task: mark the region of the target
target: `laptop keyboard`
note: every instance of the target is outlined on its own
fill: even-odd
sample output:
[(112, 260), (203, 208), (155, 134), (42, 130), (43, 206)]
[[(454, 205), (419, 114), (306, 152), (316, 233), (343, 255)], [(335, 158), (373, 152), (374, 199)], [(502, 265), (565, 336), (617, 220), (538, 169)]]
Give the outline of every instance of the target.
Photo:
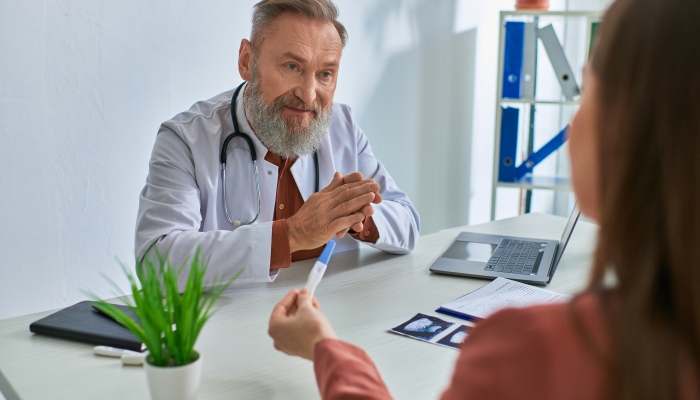
[(485, 267), (486, 271), (502, 272), (507, 273), (529, 275), (536, 275), (538, 270), (539, 264), (546, 247), (546, 243), (535, 242), (518, 240), (504, 239), (495, 251)]

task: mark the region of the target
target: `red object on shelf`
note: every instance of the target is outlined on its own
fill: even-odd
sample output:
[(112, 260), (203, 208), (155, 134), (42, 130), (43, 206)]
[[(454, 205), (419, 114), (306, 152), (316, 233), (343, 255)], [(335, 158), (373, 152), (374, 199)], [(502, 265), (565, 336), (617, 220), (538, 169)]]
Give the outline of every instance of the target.
[(516, 0), (516, 10), (549, 10), (549, 0)]

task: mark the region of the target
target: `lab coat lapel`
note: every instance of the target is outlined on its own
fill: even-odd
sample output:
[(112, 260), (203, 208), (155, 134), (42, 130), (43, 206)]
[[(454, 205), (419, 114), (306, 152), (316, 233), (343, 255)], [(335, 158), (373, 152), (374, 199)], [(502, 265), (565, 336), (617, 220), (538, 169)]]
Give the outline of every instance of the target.
[[(292, 166), (290, 170), (294, 178), (303, 200), (306, 201), (315, 192), (316, 175), (313, 153), (305, 155), (299, 157)], [(327, 134), (324, 138), (318, 151), (319, 167), (319, 190), (325, 188), (332, 180), (335, 170), (329, 135)]]
[[(271, 163), (259, 157), (258, 160), (260, 180), (261, 200), (261, 207), (260, 222), (265, 222), (273, 220), (276, 198), (278, 175), (278, 167)], [(266, 151), (262, 154), (266, 154), (267, 150)]]
[(319, 161), (320, 179), (319, 188), (322, 189), (329, 185), (333, 179), (335, 172), (339, 170), (336, 166), (333, 154), (333, 150), (329, 133), (324, 138), (318, 152)]
[(297, 159), (293, 164), (290, 170), (303, 199), (305, 201), (313, 194), (315, 187), (315, 170), (313, 158), (313, 154), (308, 154), (298, 157)]

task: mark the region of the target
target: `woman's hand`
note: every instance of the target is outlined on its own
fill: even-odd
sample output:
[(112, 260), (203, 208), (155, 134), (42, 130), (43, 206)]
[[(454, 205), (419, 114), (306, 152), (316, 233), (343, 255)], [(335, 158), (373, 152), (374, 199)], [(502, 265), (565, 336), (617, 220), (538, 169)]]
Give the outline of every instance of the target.
[(329, 322), (321, 312), (319, 303), (310, 294), (307, 288), (303, 288), (300, 293), (296, 288), (289, 292), (273, 309), (269, 325), (268, 334), (274, 339), (274, 348), (289, 355), (294, 355), (313, 360), (313, 353), (316, 343), (324, 339), (333, 339), (337, 338)]

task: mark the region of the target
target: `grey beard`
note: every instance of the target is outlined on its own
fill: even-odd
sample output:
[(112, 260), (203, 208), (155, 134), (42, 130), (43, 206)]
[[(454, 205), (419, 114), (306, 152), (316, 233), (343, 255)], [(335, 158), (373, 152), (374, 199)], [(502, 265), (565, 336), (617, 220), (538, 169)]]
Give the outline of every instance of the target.
[[(328, 131), (332, 116), (332, 106), (325, 113), (318, 104), (306, 105), (297, 98), (291, 98), (287, 96), (280, 97), (270, 104), (265, 103), (258, 85), (258, 81), (254, 73), (243, 94), (245, 115), (251, 124), (256, 135), (269, 151), (286, 158), (293, 158), (312, 153), (317, 151)], [(313, 109), (315, 116), (306, 129), (302, 125), (302, 121), (298, 118), (294, 118), (290, 127), (284, 120), (281, 115), (282, 108), (288, 105), (301, 109)]]

